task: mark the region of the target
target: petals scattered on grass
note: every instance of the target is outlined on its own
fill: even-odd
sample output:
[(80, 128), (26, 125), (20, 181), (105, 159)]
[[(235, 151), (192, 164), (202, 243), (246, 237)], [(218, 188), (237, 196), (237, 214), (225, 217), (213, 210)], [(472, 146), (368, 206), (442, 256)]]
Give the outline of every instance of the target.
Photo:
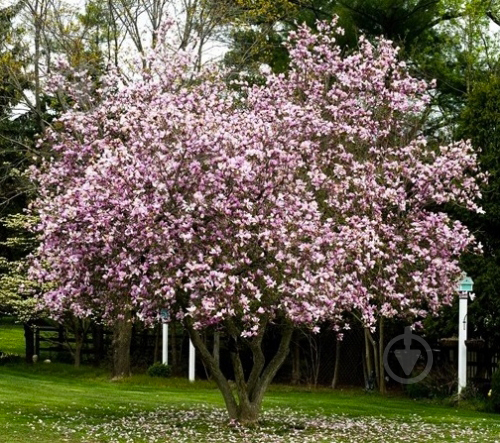
[(427, 421), (417, 415), (392, 418), (368, 416), (353, 417), (343, 414), (309, 416), (290, 409), (271, 409), (263, 412), (259, 426), (248, 428), (233, 424), (229, 421), (225, 410), (216, 408), (204, 407), (191, 408), (161, 407), (153, 411), (143, 411), (136, 404), (122, 409), (123, 415), (98, 407), (81, 411), (53, 412), (46, 408), (42, 409), (40, 414), (32, 417), (31, 429), (35, 431), (42, 428), (62, 437), (71, 437), (71, 441), (81, 441), (87, 443), (107, 442), (112, 443), (159, 443), (163, 442), (190, 443), (198, 442), (215, 443), (249, 442), (256, 443), (323, 443), (327, 442), (350, 443), (372, 443), (439, 442), (452, 441), (458, 443), (500, 443), (500, 424), (485, 421), (483, 426), (471, 427), (459, 422), (453, 423)]

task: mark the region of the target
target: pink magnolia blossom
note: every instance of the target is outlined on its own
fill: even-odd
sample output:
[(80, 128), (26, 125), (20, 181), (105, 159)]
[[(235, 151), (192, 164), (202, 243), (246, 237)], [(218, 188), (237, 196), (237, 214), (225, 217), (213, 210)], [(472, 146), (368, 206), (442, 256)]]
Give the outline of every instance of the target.
[(189, 316), (197, 329), (224, 322), (227, 318), (238, 319), (243, 337), (256, 335), (263, 320), (288, 319), (294, 323), (312, 325), (328, 320), (340, 322), (345, 311), (356, 311), (368, 326), (379, 316), (418, 315), (424, 306), (432, 312), (451, 299), (460, 270), (457, 259), (474, 241), (466, 227), (440, 210), (445, 203), (457, 204), (478, 212), (479, 175), (475, 155), (468, 141), (439, 147), (428, 144), (416, 125), (428, 102), (427, 83), (411, 78), (390, 41), (380, 40), (376, 46), (362, 39), (358, 52), (344, 58), (335, 42), (335, 24), (320, 24), (320, 34), (303, 26), (289, 38), (290, 73), (275, 75), (264, 70), (265, 86), (244, 86), (237, 91), (227, 86), (216, 69), (193, 73), (187, 54), (173, 54), (160, 46), (150, 58), (150, 68), (124, 87), (117, 76), (101, 93), (100, 102), (85, 112), (75, 107), (59, 119), (61, 129), (47, 132), (43, 141), (52, 144), (55, 158), (33, 173), (41, 191), (33, 209), (40, 214), (40, 245), (31, 273), (53, 287), (44, 296), (44, 302), (56, 314), (68, 308), (81, 315), (93, 312), (109, 320), (126, 307), (148, 322), (158, 319), (160, 309), (167, 308), (179, 321)]

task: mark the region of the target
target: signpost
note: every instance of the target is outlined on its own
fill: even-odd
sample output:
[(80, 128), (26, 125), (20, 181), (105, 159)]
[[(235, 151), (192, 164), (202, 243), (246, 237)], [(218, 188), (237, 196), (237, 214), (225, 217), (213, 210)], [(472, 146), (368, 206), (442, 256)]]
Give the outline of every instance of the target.
[(190, 338), (189, 343), (189, 381), (194, 383), (195, 379), (195, 348)]
[(464, 277), (458, 284), (459, 298), (459, 326), (458, 349), (458, 393), (460, 394), (467, 384), (467, 349), (466, 345), (467, 335), (467, 319), (468, 299), (469, 293), (471, 293), (473, 289), (473, 280), (465, 274)]
[(163, 321), (162, 328), (162, 363), (166, 365), (168, 365), (168, 333), (169, 329), (167, 321), (168, 321), (169, 315), (167, 310), (166, 309), (162, 309), (160, 314)]

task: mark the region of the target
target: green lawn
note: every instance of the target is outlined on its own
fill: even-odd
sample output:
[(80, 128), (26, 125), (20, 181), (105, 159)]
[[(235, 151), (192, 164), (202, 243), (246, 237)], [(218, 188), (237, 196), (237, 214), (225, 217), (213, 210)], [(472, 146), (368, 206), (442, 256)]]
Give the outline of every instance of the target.
[(500, 442), (500, 416), (453, 408), (425, 402), (419, 402), (398, 396), (383, 398), (375, 394), (369, 395), (359, 390), (332, 391), (328, 389), (311, 390), (273, 386), (266, 397), (261, 426), (255, 429), (243, 429), (230, 424), (225, 414), (222, 400), (216, 388), (209, 382), (190, 383), (182, 379), (155, 379), (144, 376), (135, 376), (126, 381), (112, 382), (102, 370), (89, 368), (75, 369), (69, 365), (53, 364), (29, 366), (19, 364), (0, 367), (0, 439), (1, 443), (42, 442), (83, 442), (87, 443), (108, 442), (270, 442), (337, 442), (346, 443), (371, 442), (448, 442), (487, 443)]
[(24, 329), (22, 324), (15, 323), (13, 317), (0, 317), (0, 351), (7, 353), (12, 353), (21, 355), (25, 355)]

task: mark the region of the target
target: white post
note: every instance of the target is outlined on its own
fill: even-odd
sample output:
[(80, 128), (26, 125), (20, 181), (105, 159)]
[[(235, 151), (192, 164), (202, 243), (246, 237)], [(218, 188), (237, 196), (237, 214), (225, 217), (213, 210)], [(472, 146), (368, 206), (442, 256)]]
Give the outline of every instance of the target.
[(193, 382), (194, 380), (195, 382), (195, 348), (191, 340), (189, 340), (189, 381)]
[(169, 328), (168, 327), (168, 323), (163, 323), (162, 328), (162, 363), (166, 365), (168, 365), (168, 332)]
[(467, 340), (467, 314), (468, 294), (462, 291), (459, 295), (459, 326), (458, 349), (458, 393), (460, 394), (462, 390), (466, 387), (467, 381), (467, 349), (465, 341)]

